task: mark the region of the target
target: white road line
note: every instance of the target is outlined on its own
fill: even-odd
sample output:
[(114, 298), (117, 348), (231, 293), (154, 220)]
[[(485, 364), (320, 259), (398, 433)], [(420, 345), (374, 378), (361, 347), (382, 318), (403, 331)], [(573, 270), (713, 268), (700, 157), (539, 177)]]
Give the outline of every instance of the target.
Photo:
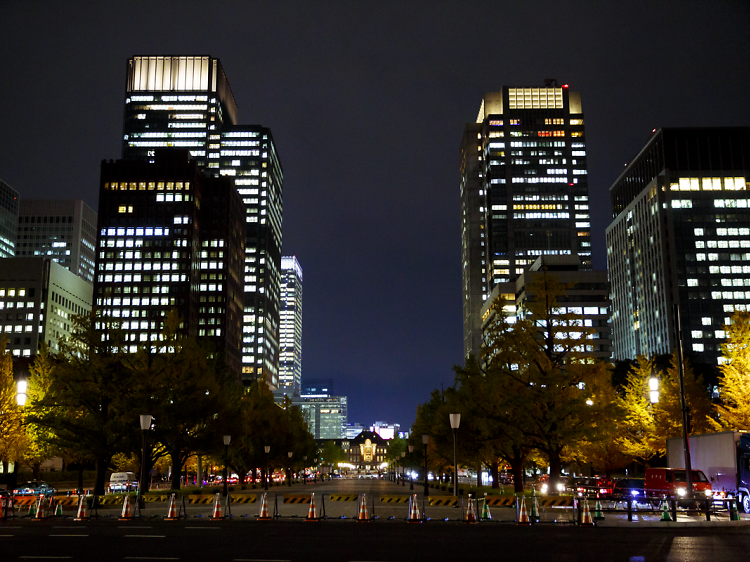
[(16, 535), (6, 534), (0, 534), (0, 537), (12, 537)]

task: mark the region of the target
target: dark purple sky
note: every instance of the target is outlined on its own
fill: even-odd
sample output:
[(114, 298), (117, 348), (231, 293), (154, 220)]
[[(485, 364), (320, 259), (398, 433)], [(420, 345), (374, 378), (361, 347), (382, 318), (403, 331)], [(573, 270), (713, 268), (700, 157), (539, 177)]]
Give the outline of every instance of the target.
[(556, 78), (582, 94), (586, 125), (595, 267), (605, 268), (604, 232), (610, 217), (608, 188), (655, 127), (750, 125), (750, 3), (743, 1), (514, 2), (508, 1), (248, 2), (50, 2), (6, 0), (0, 5), (0, 109), (0, 176), (25, 197), (82, 198), (96, 209), (100, 160), (120, 157), (126, 59), (135, 54), (209, 54), (221, 59), (240, 109), (240, 122), (271, 127), (284, 169), (284, 254), (296, 254), (304, 271), (303, 378), (334, 378), (336, 392), (349, 396), (349, 421), (368, 424), (381, 419), (411, 426), (417, 404), (428, 400), (431, 389), (453, 383), (452, 365), (462, 361), (458, 151), (464, 123), (475, 120), (482, 94), (505, 85), (543, 85), (544, 78)]

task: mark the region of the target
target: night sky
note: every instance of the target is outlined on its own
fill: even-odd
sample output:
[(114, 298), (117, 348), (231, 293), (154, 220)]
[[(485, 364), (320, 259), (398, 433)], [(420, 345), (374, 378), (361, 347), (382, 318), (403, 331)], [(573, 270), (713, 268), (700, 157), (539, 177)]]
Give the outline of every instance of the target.
[(120, 158), (126, 60), (133, 55), (211, 55), (221, 59), (239, 107), (239, 123), (271, 127), (284, 171), (283, 254), (296, 255), (304, 271), (303, 378), (334, 378), (335, 392), (349, 396), (349, 421), (370, 424), (378, 419), (410, 426), (418, 403), (428, 400), (431, 389), (453, 383), (452, 365), (462, 362), (459, 167), (459, 147), (464, 124), (475, 120), (482, 95), (504, 86), (543, 86), (547, 77), (582, 93), (587, 142), (595, 268), (606, 268), (604, 233), (610, 219), (609, 188), (655, 127), (750, 125), (750, 3), (745, 1), (663, 2), (512, 2), (508, 1), (250, 2), (47, 2), (4, 0), (0, 6), (0, 109), (0, 177), (26, 198), (82, 198), (96, 210), (100, 160)]

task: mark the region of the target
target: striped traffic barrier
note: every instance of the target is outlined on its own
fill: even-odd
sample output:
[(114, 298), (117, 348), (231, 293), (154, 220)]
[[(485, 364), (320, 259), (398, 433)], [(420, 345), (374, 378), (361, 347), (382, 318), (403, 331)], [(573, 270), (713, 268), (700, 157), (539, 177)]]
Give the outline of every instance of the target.
[(358, 501), (358, 494), (329, 494), (329, 501)]
[(410, 499), (410, 495), (381, 495), (379, 499), (381, 504), (386, 503), (408, 503)]
[(428, 505), (433, 506), (458, 506), (458, 498), (451, 496), (438, 496), (434, 497), (430, 496), (429, 498)]

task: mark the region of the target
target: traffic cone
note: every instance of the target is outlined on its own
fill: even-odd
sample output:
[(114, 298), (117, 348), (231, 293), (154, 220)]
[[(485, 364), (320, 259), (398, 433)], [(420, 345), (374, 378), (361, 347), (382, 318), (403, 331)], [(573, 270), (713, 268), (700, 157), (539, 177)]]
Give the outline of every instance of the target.
[(310, 522), (316, 522), (320, 521), (315, 503), (314, 493), (311, 494), (310, 506), (307, 517), (306, 517), (305, 521)]
[(527, 511), (525, 503), (525, 498), (521, 496), (521, 501), (519, 511), (519, 515), (517, 525), (531, 525), (531, 523)]
[(660, 521), (666, 522), (670, 522), (671, 521), (671, 517), (669, 513), (666, 499), (664, 499), (662, 506), (662, 513)]
[(79, 496), (79, 505), (77, 515), (74, 519), (74, 521), (86, 521), (90, 519), (87, 510), (87, 505), (86, 500), (84, 496)]
[(485, 495), (481, 516), (481, 520), (487, 521), (491, 520), (491, 515), (488, 503), (487, 504), (486, 493)]
[(63, 516), (63, 512), (62, 505), (61, 503), (57, 503), (54, 513), (54, 516), (57, 517), (61, 517)]
[(539, 516), (539, 509), (537, 500), (534, 489), (532, 489), (532, 499), (530, 500), (531, 508), (530, 519), (531, 523), (535, 523), (539, 522), (540, 517)]
[(469, 497), (467, 510), (466, 517), (466, 521), (464, 521), (468, 524), (474, 524), (478, 523), (475, 513), (473, 498)]
[(603, 514), (602, 509), (600, 498), (597, 498), (597, 500), (595, 506), (595, 513), (593, 519), (596, 521), (601, 521), (605, 519), (605, 518)]
[(46, 514), (44, 506), (44, 500), (42, 495), (39, 498), (35, 516), (33, 521), (42, 520), (46, 519)]
[(175, 521), (179, 520), (179, 515), (177, 511), (176, 502), (175, 498), (176, 494), (172, 494), (171, 497), (167, 516), (163, 519), (166, 521)]
[(737, 499), (731, 499), (729, 504), (730, 508), (730, 520), (733, 521), (739, 521), (740, 519), (737, 507), (736, 500)]
[(410, 523), (420, 523), (422, 522), (420, 518), (417, 502), (417, 495), (413, 493), (413, 497), (410, 500), (409, 512), (409, 516), (407, 520)]
[(121, 521), (125, 521), (132, 520), (133, 516), (130, 499), (130, 495), (125, 495), (122, 506), (122, 510), (121, 515), (119, 519)]
[(267, 493), (264, 493), (262, 497), (261, 507), (260, 512), (258, 519), (260, 521), (269, 521), (272, 519), (269, 514), (267, 500)]
[(359, 511), (356, 521), (361, 522), (369, 522), (369, 517), (366, 502), (366, 494), (363, 493), (361, 499)]
[(216, 493), (215, 496), (214, 508), (212, 517), (209, 519), (212, 521), (223, 520), (224, 518), (222, 510), (220, 493)]
[(5, 496), (1, 496), (0, 499), (0, 520), (2, 520), (6, 519), (7, 514), (6, 501)]
[(29, 507), (29, 510), (27, 515), (30, 517), (34, 517), (36, 515), (37, 509), (37, 504), (36, 502), (32, 502)]
[(587, 499), (583, 499), (583, 509), (580, 526), (596, 526), (591, 516), (588, 501)]

